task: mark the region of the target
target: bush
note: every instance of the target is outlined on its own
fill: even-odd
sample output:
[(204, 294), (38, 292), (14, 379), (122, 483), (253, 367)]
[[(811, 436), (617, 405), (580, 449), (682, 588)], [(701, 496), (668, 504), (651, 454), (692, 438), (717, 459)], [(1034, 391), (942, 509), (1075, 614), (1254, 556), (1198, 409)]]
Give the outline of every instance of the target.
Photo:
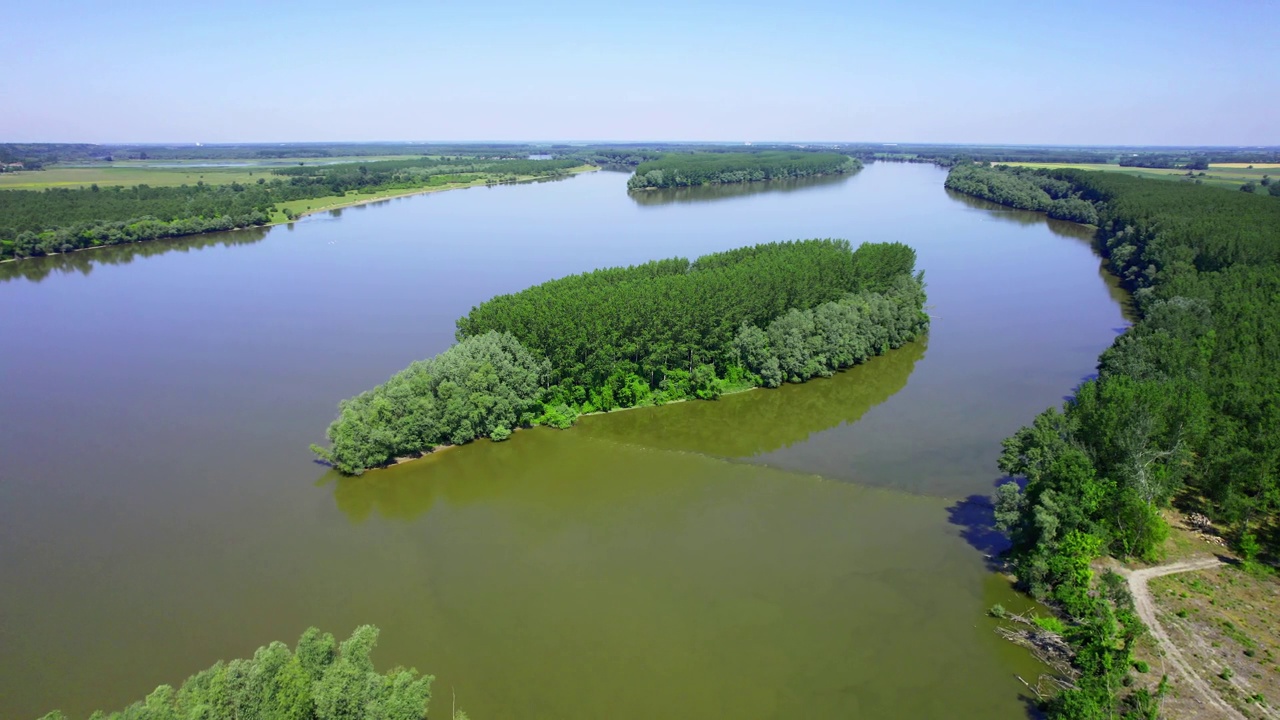
[(355, 475), (399, 457), (423, 452), (441, 444), (462, 444), (494, 433), (495, 429), (528, 426), (536, 416), (547, 366), (508, 334), (493, 332), (465, 339), (432, 359), (416, 362), (381, 386), (341, 403), (339, 416), (326, 431), (332, 447), (311, 446), (314, 452), (341, 472)]
[(542, 417), (538, 419), (537, 424), (559, 429), (566, 429), (570, 427), (575, 423), (578, 416), (578, 412), (566, 404), (559, 404), (553, 407), (544, 408), (544, 413)]
[(501, 442), (506, 440), (511, 436), (512, 432), (511, 430), (504, 426), (498, 426), (491, 432), (490, 437), (493, 442)]
[(1061, 635), (1066, 632), (1066, 626), (1060, 619), (1054, 616), (1038, 616), (1032, 619), (1036, 626), (1047, 632)]
[(1133, 662), (1133, 666), (1136, 671), (1140, 673), (1145, 673), (1149, 672), (1150, 668), (1148, 662), (1141, 660)]

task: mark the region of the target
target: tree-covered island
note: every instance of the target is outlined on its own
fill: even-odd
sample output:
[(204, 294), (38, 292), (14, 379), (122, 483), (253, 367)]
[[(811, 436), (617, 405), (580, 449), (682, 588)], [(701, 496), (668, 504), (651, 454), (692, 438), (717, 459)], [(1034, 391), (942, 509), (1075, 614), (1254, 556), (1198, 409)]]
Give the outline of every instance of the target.
[(862, 244), (855, 252), (847, 241), (824, 239), (765, 244), (707, 255), (692, 261), (678, 257), (630, 267), (603, 269), (559, 279), (482, 303), (457, 322), (458, 343), (435, 357), (414, 363), (384, 384), (341, 403), (338, 417), (326, 431), (331, 447), (311, 446), (318, 456), (342, 472), (354, 475), (447, 444), (462, 444), (481, 437), (503, 440), (516, 428), (540, 424), (568, 428), (579, 414), (693, 399), (714, 399), (726, 392), (827, 376), (914, 339), (928, 329), (923, 274), (915, 272), (915, 251), (900, 243)]
[(753, 153), (739, 152), (666, 153), (655, 159), (640, 163), (628, 183), (628, 189), (666, 188), (759, 181), (782, 178), (792, 178), (849, 173), (862, 169), (862, 162), (843, 153), (823, 152), (795, 152), (767, 151)]

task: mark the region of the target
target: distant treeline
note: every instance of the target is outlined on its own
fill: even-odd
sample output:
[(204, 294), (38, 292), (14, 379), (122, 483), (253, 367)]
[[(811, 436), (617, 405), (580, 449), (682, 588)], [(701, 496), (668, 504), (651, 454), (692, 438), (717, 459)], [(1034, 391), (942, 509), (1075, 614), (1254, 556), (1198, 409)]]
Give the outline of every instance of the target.
[(1120, 157), (1117, 164), (1123, 167), (1134, 167), (1170, 169), (1207, 170), (1211, 161), (1206, 155), (1200, 155), (1191, 157), (1180, 155), (1163, 155), (1152, 154), (1144, 155)]
[(841, 152), (868, 162), (876, 160), (931, 163), (947, 166), (972, 161), (995, 162), (1109, 163), (1148, 167), (1181, 167), (1192, 162), (1280, 162), (1280, 148), (1165, 147), (1159, 148), (1123, 146), (1099, 147), (960, 145), (905, 143), (759, 143), (753, 144), (656, 142), (652, 143), (555, 144), (533, 143), (325, 143), (169, 145), (0, 144), (0, 165), (22, 162), (27, 170), (56, 163), (100, 162), (110, 160), (215, 160), (381, 156), (464, 156), (497, 159), (516, 159), (545, 154), (557, 159), (574, 157), (605, 165), (635, 166), (662, 153), (793, 151)]
[(1233, 544), (1249, 564), (1280, 542), (1280, 297), (1280, 203), (1271, 198), (1207, 186), (1139, 178), (1117, 173), (1060, 170), (1026, 173), (1007, 168), (954, 168), (952, 187), (986, 189), (982, 197), (994, 200), (1008, 188), (988, 174), (1005, 174), (1010, 184), (1066, 183), (1070, 195), (1092, 204), (1097, 213), (1097, 238), (1113, 270), (1133, 292), (1141, 319), (1101, 355), (1097, 378), (1084, 382), (1062, 409), (1050, 408), (1005, 442), (1000, 470), (1027, 482), (1002, 484), (996, 498), (996, 520), (1013, 540), (1009, 558), (1021, 583), (1038, 597), (1055, 600), (1075, 621), (1069, 633), (1082, 674), (1075, 686), (1050, 703), (1051, 718), (1103, 717), (1151, 703), (1151, 696), (1123, 690), (1138, 626), (1118, 579), (1108, 576), (1099, 590), (1090, 565), (1100, 555), (1154, 559), (1169, 531), (1159, 510), (1176, 500), (1229, 525)]
[(1007, 146), (901, 144), (851, 144), (838, 146), (839, 150), (865, 160), (928, 163), (947, 167), (975, 162), (998, 163), (1027, 162), (1033, 163), (1096, 164), (1115, 164), (1134, 167), (1205, 169), (1209, 163), (1257, 163), (1280, 162), (1280, 148), (1226, 148), (1204, 147), (1170, 148), (1108, 147)]
[[(219, 663), (188, 678), (176, 691), (171, 685), (160, 685), (151, 694), (120, 712), (94, 713), (90, 720), (243, 720), (249, 718), (268, 720), (425, 720), (434, 677), (420, 675), (416, 670), (399, 668), (383, 674), (377, 672), (370, 657), (380, 631), (372, 625), (359, 626), (348, 640), (338, 644), (333, 636), (310, 627), (301, 637), (293, 650), (280, 641), (259, 648), (252, 658)], [(66, 720), (65, 714), (55, 711), (40, 720)], [(466, 720), (465, 714), (455, 710), (454, 720)]]
[(312, 448), (341, 472), (355, 473), (447, 443), (463, 443), (483, 436), (504, 440), (514, 428), (538, 424), (568, 428), (579, 414), (689, 399), (714, 399), (725, 391), (800, 381), (850, 366), (916, 338), (927, 328), (922, 277), (914, 274), (915, 251), (899, 243), (863, 244), (855, 253), (844, 240), (809, 240), (756, 246), (704, 256), (692, 262), (679, 258), (570, 276), (485, 302), (458, 321), (458, 344), (433, 359), (415, 363), (383, 385), (341, 404), (339, 418), (327, 429), (331, 448)]
[(422, 158), (391, 161), (303, 166), (275, 169), (275, 179), (261, 178), (254, 184), (205, 185), (162, 187), (149, 186), (31, 190), (0, 190), (0, 259), (35, 257), (78, 249), (166, 238), (266, 224), (278, 203), (344, 194), (351, 191), (409, 190), (482, 179), (491, 182), (506, 182), (521, 176), (543, 177), (563, 174), (581, 162), (574, 160), (489, 160), (477, 158)]
[(723, 183), (732, 183), (855, 172), (863, 166), (860, 161), (838, 153), (798, 152), (780, 152), (770, 151), (753, 153), (743, 152), (709, 152), (688, 154), (670, 153), (638, 165), (635, 174), (628, 182), (629, 189), (685, 187)]

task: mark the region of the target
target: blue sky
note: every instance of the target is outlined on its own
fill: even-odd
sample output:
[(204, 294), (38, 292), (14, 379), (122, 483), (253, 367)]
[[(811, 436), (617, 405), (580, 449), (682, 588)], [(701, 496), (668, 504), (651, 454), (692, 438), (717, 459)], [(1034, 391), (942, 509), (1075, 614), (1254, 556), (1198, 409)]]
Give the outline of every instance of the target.
[(265, 142), (355, 140), (814, 140), (1074, 144), (1280, 144), (1280, 56), (1272, 42), (1280, 24), (1280, 1), (1114, 2), (716, 2), (342, 2), (63, 2), (11, 3), (5, 11), (0, 97), (0, 142)]

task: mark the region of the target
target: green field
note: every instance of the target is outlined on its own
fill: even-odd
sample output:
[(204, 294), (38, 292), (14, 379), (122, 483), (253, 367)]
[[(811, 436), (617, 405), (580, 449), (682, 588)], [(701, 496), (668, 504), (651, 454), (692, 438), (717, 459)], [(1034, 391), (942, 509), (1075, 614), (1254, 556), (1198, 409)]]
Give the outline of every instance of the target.
[(44, 170), (7, 173), (0, 174), (0, 189), (18, 189), (75, 188), (96, 184), (100, 186), (130, 186), (144, 184), (154, 187), (192, 185), (202, 181), (207, 184), (252, 183), (259, 178), (272, 177), (268, 168), (207, 168), (193, 169), (130, 167), (56, 167)]
[(164, 161), (165, 165), (180, 165), (184, 167), (156, 167), (159, 161), (125, 160), (94, 165), (56, 165), (43, 170), (0, 173), (0, 189), (38, 189), (62, 187), (70, 188), (85, 187), (95, 184), (102, 186), (130, 186), (142, 184), (158, 187), (193, 185), (202, 181), (208, 184), (251, 183), (262, 177), (272, 178), (272, 169), (294, 166), (303, 163), (310, 165), (335, 164), (339, 162), (370, 162), (385, 160), (405, 159), (405, 156), (356, 157), (251, 159), (219, 161), (245, 163), (249, 164), (232, 167), (199, 167), (208, 160)]
[[(1194, 179), (1202, 180), (1203, 184), (1237, 188), (1249, 181), (1260, 182), (1266, 174), (1280, 179), (1280, 165), (1272, 164), (1260, 164), (1251, 168), (1241, 162), (1227, 164), (1212, 164), (1202, 177), (1197, 170), (1194, 175)], [(1151, 177), (1175, 180), (1186, 180), (1188, 170), (1171, 169), (1124, 167), (1114, 164), (1090, 163), (1059, 163), (1009, 162), (997, 163), (1011, 166), (1056, 169), (1074, 169), (1116, 172), (1142, 177)]]

